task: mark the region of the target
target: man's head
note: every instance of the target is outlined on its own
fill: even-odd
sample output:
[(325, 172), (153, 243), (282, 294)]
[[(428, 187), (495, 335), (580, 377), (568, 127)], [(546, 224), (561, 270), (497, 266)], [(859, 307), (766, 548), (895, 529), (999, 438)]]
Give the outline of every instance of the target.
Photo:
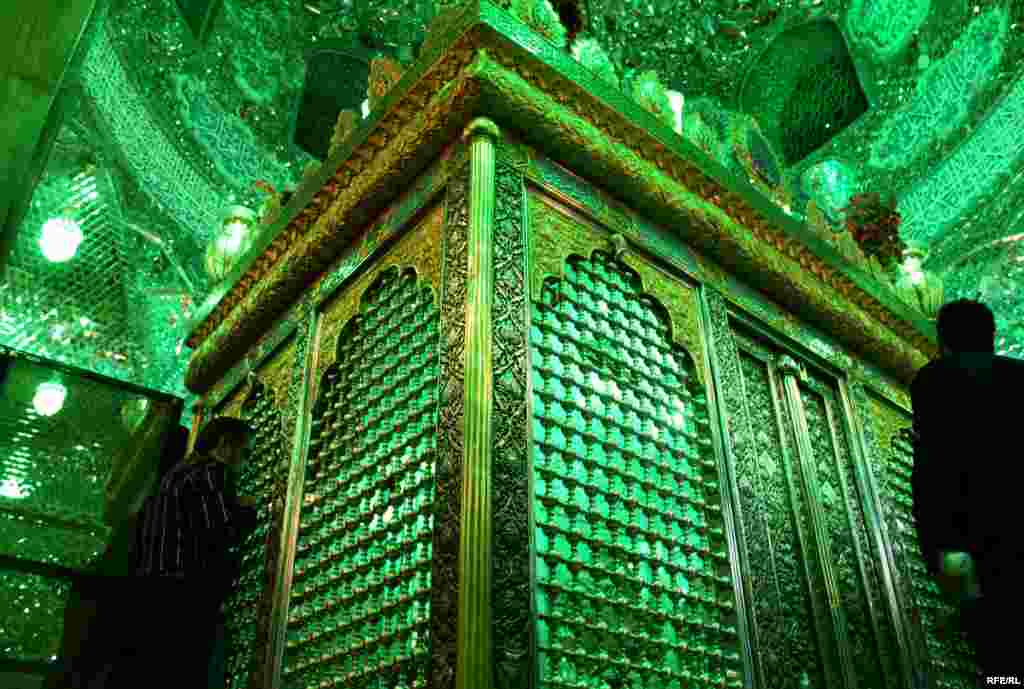
[(203, 428), (198, 437), (194, 449), (196, 455), (224, 463), (236, 471), (240, 469), (248, 459), (251, 449), (251, 444), (253, 437), (252, 429), (244, 422), (238, 419), (229, 417), (219, 417), (212, 420)]
[(168, 432), (164, 447), (158, 465), (158, 473), (161, 478), (182, 460), (185, 456), (187, 452), (189, 433), (188, 429), (182, 426), (178, 426)]
[(946, 303), (940, 310), (937, 319), (938, 340), (943, 355), (967, 352), (994, 352), (994, 344), (996, 328), (993, 314), (989, 308), (980, 302), (964, 299)]

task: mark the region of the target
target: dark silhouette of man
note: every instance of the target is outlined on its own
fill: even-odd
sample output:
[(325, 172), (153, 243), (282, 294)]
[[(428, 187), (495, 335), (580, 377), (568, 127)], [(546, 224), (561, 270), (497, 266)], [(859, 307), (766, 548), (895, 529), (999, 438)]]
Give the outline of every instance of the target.
[(155, 682), (165, 686), (204, 689), (209, 685), (211, 657), (223, 604), (239, 568), (233, 549), (257, 523), (256, 499), (237, 496), (237, 478), (249, 457), (253, 435), (249, 426), (237, 419), (221, 417), (210, 422), (200, 434), (193, 453), (163, 478), (158, 492), (145, 502), (136, 535), (134, 557), (138, 610), (121, 648), (122, 663), (115, 669), (111, 688), (147, 686)]
[(1024, 389), (1024, 362), (994, 354), (995, 324), (993, 314), (985, 305), (968, 299), (947, 303), (939, 312), (937, 326), (941, 356), (920, 369), (912, 385), (915, 444), (915, 459), (912, 478), (913, 508), (922, 553), (928, 568), (947, 597), (960, 605), (962, 626), (975, 647), (980, 670), (985, 677), (1014, 677), (1024, 683), (1024, 649), (1021, 644), (1024, 561), (1019, 482), (1020, 434), (1024, 426), (1019, 397)]

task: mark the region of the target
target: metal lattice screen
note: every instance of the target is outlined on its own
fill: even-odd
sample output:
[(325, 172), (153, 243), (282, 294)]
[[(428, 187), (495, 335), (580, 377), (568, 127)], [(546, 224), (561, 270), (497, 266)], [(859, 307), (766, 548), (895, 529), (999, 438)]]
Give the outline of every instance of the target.
[(286, 465), (280, 412), (273, 405), (273, 394), (260, 384), (252, 393), (243, 408), (242, 417), (255, 430), (255, 449), (239, 480), (238, 495), (256, 497), (259, 511), (258, 527), (245, 536), (238, 553), (241, 563), (239, 576), (225, 605), (228, 646), (226, 650), (225, 669), (228, 689), (241, 689), (251, 686), (250, 678), (259, 673), (263, 666), (265, 646), (268, 641), (266, 625), (269, 615), (268, 574), (276, 564), (268, 554), (266, 544), (273, 525), (273, 504), (275, 483), (280, 479), (282, 467)]
[(721, 512), (717, 470), (705, 400), (693, 379), (693, 366), (687, 354), (671, 343), (667, 326), (654, 303), (640, 294), (638, 277), (607, 256), (596, 252), (592, 260), (569, 259), (563, 280), (546, 284), (541, 304), (534, 304), (531, 334), (533, 381), (533, 472), (536, 561), (536, 627), (541, 687), (587, 686), (680, 687), (741, 686), (733, 590)]
[(439, 315), (431, 289), (416, 282), (415, 273), (391, 270), (364, 296), (359, 315), (347, 324), (338, 340), (338, 362), (327, 370), (315, 408), (289, 615), (284, 686), (311, 689), (331, 682), (370, 687), (426, 687), (428, 662), (439, 362)]

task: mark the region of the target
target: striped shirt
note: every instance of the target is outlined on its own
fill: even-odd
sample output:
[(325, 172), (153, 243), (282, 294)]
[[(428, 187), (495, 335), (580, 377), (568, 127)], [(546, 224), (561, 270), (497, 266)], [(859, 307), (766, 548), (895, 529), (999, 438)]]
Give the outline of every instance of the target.
[(230, 549), (239, 542), (243, 533), (254, 522), (255, 510), (238, 506), (233, 481), (229, 480), (226, 467), (220, 463), (211, 461), (197, 464), (180, 464), (172, 469), (161, 482), (159, 490), (147, 499), (140, 514), (133, 553), (134, 573), (144, 576), (170, 576), (190, 579), (195, 577), (230, 576)]

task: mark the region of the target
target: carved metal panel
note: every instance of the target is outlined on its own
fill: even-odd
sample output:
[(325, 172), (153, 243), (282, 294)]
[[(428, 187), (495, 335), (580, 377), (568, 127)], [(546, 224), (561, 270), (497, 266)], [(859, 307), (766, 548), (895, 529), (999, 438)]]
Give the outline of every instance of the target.
[(885, 570), (871, 535), (865, 470), (854, 450), (852, 419), (848, 419), (837, 379), (807, 366), (773, 342), (731, 322), (723, 298), (709, 299), (712, 333), (735, 464), (745, 571), (750, 575), (752, 631), (758, 685), (769, 687), (853, 687), (888, 689), (903, 686), (899, 646), (886, 595)]
[(285, 687), (315, 687), (341, 685), (426, 687), (430, 645), (430, 616), (439, 363), (439, 314), (433, 285), (417, 279), (415, 270), (393, 268), (382, 271), (359, 297), (358, 310), (329, 345), (337, 354), (334, 363), (323, 372), (314, 406), (291, 595), (284, 672)]
[(724, 401), (729, 414), (740, 503), (740, 522), (746, 547), (744, 569), (748, 573), (752, 596), (751, 609), (753, 639), (760, 686), (782, 689), (841, 687), (842, 682), (831, 631), (827, 591), (818, 554), (810, 506), (802, 490), (794, 429), (788, 420), (785, 396), (774, 360), (775, 352), (760, 343), (738, 336), (734, 339), (724, 318), (715, 325)]
[(843, 650), (848, 654), (849, 669), (857, 687), (887, 689), (899, 686), (900, 671), (895, 633), (887, 618), (880, 569), (884, 564), (874, 555), (866, 525), (867, 521), (850, 447), (848, 425), (834, 381), (819, 375), (809, 375), (799, 382), (800, 405), (812, 455), (804, 467), (809, 473), (821, 508), (819, 514), (831, 557), (825, 562), (827, 575), (835, 584), (839, 607), (836, 632)]
[(531, 306), (530, 346), (532, 399), (531, 474), (533, 493), (535, 600), (539, 687), (741, 687), (734, 591), (723, 525), (718, 471), (705, 397), (689, 353), (670, 339), (670, 315), (662, 304), (645, 294), (639, 273), (613, 257), (600, 251), (567, 259)]
[(937, 689), (972, 689), (975, 685), (973, 652), (966, 640), (956, 632), (955, 609), (944, 601), (921, 556), (912, 511), (911, 473), (913, 466), (913, 449), (911, 437), (912, 417), (909, 411), (872, 391), (856, 385), (853, 389), (853, 400), (861, 417), (870, 470), (879, 494), (879, 500), (893, 555), (893, 569), (897, 593), (907, 615), (916, 651), (924, 660), (926, 670)]
[(501, 162), (497, 165), (494, 233), (495, 289), (492, 314), (493, 328), (493, 411), (494, 415), (493, 448), (493, 597), (494, 685), (495, 689), (531, 689), (533, 676), (530, 570), (530, 518), (527, 385), (529, 375), (526, 346), (527, 324), (526, 255), (523, 223), (525, 192), (522, 174), (513, 166)]
[(454, 174), (446, 193), (443, 241), (443, 275), (441, 309), (440, 367), (441, 371), (438, 429), (438, 454), (435, 495), (431, 613), (431, 652), (430, 685), (431, 689), (452, 689), (456, 682), (458, 595), (458, 557), (460, 545), (465, 407), (464, 397), (467, 296), (469, 210), (468, 205), (469, 169), (465, 166)]

